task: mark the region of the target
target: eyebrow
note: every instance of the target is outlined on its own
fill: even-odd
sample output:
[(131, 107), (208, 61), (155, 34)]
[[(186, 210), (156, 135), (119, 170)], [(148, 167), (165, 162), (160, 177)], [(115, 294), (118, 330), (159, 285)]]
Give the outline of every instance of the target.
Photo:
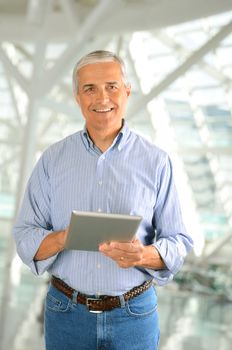
[(95, 85), (93, 84), (86, 84), (81, 87), (84, 89), (89, 87), (93, 87)]
[[(110, 85), (119, 85), (119, 82), (117, 81), (108, 81), (110, 82), (105, 82), (105, 84)], [(84, 89), (86, 88), (95, 86), (95, 84), (89, 83), (90, 84), (85, 84), (81, 87)]]
[(117, 85), (120, 83), (117, 81), (109, 81), (111, 82), (106, 82), (106, 84), (111, 85)]

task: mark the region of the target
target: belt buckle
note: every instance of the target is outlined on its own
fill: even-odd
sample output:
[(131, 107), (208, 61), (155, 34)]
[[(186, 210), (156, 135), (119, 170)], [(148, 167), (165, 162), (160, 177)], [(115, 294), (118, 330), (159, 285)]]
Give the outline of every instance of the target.
[(90, 310), (90, 303), (91, 301), (95, 301), (99, 300), (99, 301), (103, 299), (97, 298), (86, 298), (86, 306), (89, 312), (94, 313), (102, 313), (103, 311), (94, 310)]

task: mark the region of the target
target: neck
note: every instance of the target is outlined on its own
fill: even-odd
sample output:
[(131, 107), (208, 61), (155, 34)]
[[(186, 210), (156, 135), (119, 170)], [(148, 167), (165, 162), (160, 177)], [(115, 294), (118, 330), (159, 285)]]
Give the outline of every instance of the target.
[(110, 130), (104, 129), (105, 130), (100, 129), (98, 130), (90, 128), (92, 127), (86, 126), (89, 135), (94, 144), (103, 152), (105, 152), (112, 144), (115, 138), (118, 134), (122, 127), (122, 124), (121, 126), (112, 130), (111, 128)]

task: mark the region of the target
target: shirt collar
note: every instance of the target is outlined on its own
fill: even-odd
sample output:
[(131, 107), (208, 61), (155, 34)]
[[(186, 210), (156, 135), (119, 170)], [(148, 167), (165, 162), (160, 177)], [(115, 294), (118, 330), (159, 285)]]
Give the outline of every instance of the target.
[(85, 124), (83, 131), (82, 129), (81, 133), (82, 139), (85, 145), (88, 150), (91, 148), (94, 148), (94, 144), (91, 139), (89, 135)]
[[(124, 118), (123, 121), (122, 119), (123, 125), (117, 136), (115, 138), (110, 148), (111, 149), (116, 148), (120, 151), (126, 143), (130, 133), (130, 131), (127, 123)], [(97, 147), (95, 146), (88, 133), (88, 131), (85, 124), (83, 131), (82, 129), (81, 133), (82, 139), (87, 149), (87, 150), (91, 149), (96, 151)]]

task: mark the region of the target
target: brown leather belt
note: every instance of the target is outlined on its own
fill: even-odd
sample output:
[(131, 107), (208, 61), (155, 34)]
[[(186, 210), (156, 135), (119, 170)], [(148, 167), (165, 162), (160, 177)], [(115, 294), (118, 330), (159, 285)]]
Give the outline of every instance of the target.
[[(90, 312), (96, 312), (109, 311), (113, 309), (121, 306), (120, 300), (119, 296), (109, 296), (103, 295), (98, 298), (93, 298), (86, 295), (78, 292), (74, 289), (69, 286), (64, 282), (60, 279), (54, 276), (52, 276), (51, 280), (51, 284), (57, 289), (67, 296), (68, 298), (73, 299), (73, 293), (75, 292), (77, 293), (76, 302), (82, 304), (86, 305), (86, 306)], [(141, 294), (149, 288), (152, 284), (152, 280), (149, 280), (138, 286), (123, 294), (124, 300), (127, 301)]]

